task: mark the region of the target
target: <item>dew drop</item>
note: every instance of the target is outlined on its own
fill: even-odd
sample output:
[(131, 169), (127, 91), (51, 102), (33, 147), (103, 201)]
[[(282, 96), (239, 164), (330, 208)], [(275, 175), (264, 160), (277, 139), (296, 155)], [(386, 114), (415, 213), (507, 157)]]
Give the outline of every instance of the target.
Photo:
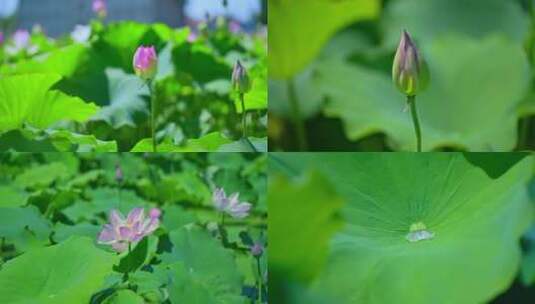
[(417, 222), (419, 223), (414, 223), (410, 226), (410, 230), (408, 234), (406, 235), (406, 239), (410, 242), (418, 242), (424, 240), (429, 240), (433, 238), (434, 238), (435, 234), (427, 229), (426, 225), (422, 222)]

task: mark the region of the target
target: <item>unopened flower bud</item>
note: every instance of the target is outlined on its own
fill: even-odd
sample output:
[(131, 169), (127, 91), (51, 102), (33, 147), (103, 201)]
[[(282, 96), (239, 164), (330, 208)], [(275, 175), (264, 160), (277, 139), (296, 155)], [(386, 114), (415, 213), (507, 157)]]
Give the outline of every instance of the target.
[(94, 0), (92, 4), (92, 8), (93, 12), (97, 14), (99, 18), (104, 19), (107, 15), (107, 6), (105, 1), (103, 0)]
[(118, 183), (122, 183), (122, 182), (124, 179), (124, 175), (122, 169), (120, 165), (116, 165), (115, 170), (115, 178)]
[(238, 60), (235, 65), (233, 70), (232, 77), (232, 83), (233, 89), (237, 91), (242, 94), (248, 93), (251, 89), (251, 83), (247, 70), (242, 65), (240, 61)]
[(146, 47), (141, 45), (136, 51), (133, 60), (133, 67), (136, 74), (137, 75), (144, 80), (150, 80), (154, 78), (157, 72), (157, 55), (154, 46), (150, 46)]
[(429, 79), (429, 73), (427, 65), (412, 40), (408, 32), (404, 30), (395, 56), (392, 70), (393, 80), (400, 92), (408, 96), (414, 96), (424, 90), (427, 86)]
[(259, 243), (255, 243), (251, 248), (250, 250), (252, 255), (256, 257), (258, 257), (262, 255), (264, 251), (264, 249), (263, 245)]

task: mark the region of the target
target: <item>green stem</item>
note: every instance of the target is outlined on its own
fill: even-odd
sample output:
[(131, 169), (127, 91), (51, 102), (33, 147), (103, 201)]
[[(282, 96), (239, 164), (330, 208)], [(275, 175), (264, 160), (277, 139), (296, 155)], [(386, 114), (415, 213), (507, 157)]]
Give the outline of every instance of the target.
[(410, 106), (411, 114), (414, 126), (417, 142), (417, 152), (421, 152), (422, 150), (422, 141), (421, 130), (417, 112), (415, 96), (407, 96), (407, 102)]
[(244, 94), (242, 93), (240, 93), (240, 98), (242, 110), (242, 136), (243, 138), (247, 138), (247, 133), (246, 116), (246, 111), (244, 98)]
[(263, 278), (261, 270), (260, 259), (260, 257), (256, 257), (257, 265), (258, 276), (259, 280), (258, 281), (258, 299), (260, 304), (262, 303), (263, 297), (262, 291), (263, 287)]
[(147, 85), (149, 89), (151, 104), (151, 134), (152, 138), (153, 152), (157, 152), (156, 134), (155, 125), (155, 120), (156, 114), (155, 110), (156, 110), (154, 94), (152, 84), (153, 83), (149, 80), (147, 83)]
[(221, 227), (223, 227), (225, 222), (225, 214), (223, 211), (221, 214)]
[(519, 137), (518, 150), (524, 150), (522, 149), (528, 150), (528, 145), (529, 125), (529, 117), (524, 117), (524, 118), (520, 120), (520, 132)]
[(287, 82), (287, 87), (290, 106), (292, 113), (292, 117), (294, 125), (296, 129), (298, 144), (299, 151), (305, 151), (307, 148), (307, 143), (306, 138), (305, 127), (304, 123), (302, 119), (301, 111), (296, 91), (295, 84), (293, 79), (289, 79)]

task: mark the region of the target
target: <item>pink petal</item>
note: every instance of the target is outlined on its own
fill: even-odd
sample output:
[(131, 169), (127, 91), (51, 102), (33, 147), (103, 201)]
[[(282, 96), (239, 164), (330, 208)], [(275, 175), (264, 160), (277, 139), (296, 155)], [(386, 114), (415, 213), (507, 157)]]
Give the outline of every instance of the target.
[(229, 211), (230, 215), (236, 218), (244, 218), (248, 216), (252, 205), (246, 202), (242, 202), (244, 203), (235, 204)]
[(159, 222), (158, 218), (151, 218), (151, 219), (146, 221), (145, 224), (145, 228), (144, 226), (143, 233), (144, 235), (148, 235), (155, 231), (159, 226)]
[(100, 233), (97, 242), (103, 244), (108, 244), (116, 240), (115, 235), (115, 234), (111, 225), (105, 225), (103, 230)]
[(119, 234), (121, 239), (124, 240), (131, 240), (131, 239), (134, 235), (133, 231), (131, 228), (123, 226), (119, 228)]
[(114, 226), (119, 226), (123, 224), (124, 222), (124, 218), (122, 214), (117, 210), (116, 211), (115, 209), (110, 212), (109, 219), (110, 223)]
[(126, 221), (128, 225), (133, 225), (138, 222), (142, 222), (144, 218), (144, 209), (142, 208), (134, 208), (134, 209), (129, 212), (131, 213), (129, 213)]

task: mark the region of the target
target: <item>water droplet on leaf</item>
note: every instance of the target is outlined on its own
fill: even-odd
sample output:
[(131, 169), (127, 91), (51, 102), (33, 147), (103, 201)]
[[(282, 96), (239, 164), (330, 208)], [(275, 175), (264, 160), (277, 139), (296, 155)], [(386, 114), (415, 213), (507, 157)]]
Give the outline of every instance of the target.
[(424, 240), (428, 240), (434, 238), (435, 234), (427, 229), (426, 225), (422, 222), (417, 222), (419, 223), (414, 223), (410, 226), (410, 230), (406, 237), (406, 239), (410, 242), (418, 242)]

